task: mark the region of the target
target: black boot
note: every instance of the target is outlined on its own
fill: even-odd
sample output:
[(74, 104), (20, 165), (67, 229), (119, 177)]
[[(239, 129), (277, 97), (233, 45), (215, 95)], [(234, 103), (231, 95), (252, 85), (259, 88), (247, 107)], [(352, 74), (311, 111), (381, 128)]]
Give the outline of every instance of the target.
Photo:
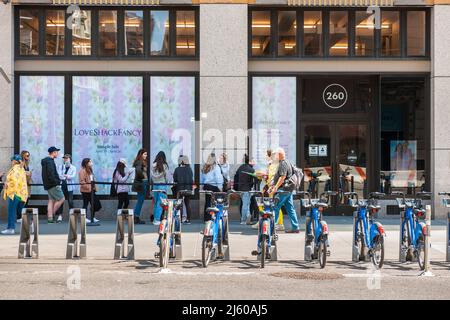
[(140, 220), (140, 218), (136, 216), (134, 218), (134, 224), (145, 224), (145, 221)]

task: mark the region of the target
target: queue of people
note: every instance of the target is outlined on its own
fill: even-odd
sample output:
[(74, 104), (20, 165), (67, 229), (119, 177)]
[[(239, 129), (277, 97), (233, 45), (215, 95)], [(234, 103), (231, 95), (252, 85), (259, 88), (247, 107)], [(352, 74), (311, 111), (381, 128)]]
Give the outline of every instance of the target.
[[(117, 209), (128, 209), (130, 202), (130, 191), (137, 193), (137, 200), (134, 209), (134, 219), (136, 224), (146, 224), (141, 218), (141, 212), (145, 199), (152, 195), (153, 208), (150, 220), (155, 226), (160, 224), (162, 212), (161, 199), (167, 195), (156, 190), (168, 191), (168, 186), (173, 184), (171, 191), (174, 195), (181, 190), (195, 190), (194, 175), (189, 159), (186, 155), (180, 155), (177, 166), (172, 175), (164, 152), (159, 152), (148, 169), (148, 153), (146, 149), (140, 149), (135, 158), (130, 169), (125, 159), (119, 159), (112, 174), (110, 195), (118, 200)], [(257, 173), (254, 167), (256, 162), (246, 154), (234, 175), (233, 184), (230, 178), (231, 167), (225, 153), (220, 154), (218, 158), (212, 152), (200, 171), (200, 182), (205, 190), (216, 192), (233, 189), (241, 192), (240, 222), (257, 228), (258, 212), (255, 196), (249, 193), (253, 190), (262, 190), (266, 196), (272, 196), (279, 190), (283, 190), (283, 182), (293, 174), (290, 162), (286, 159), (284, 150), (279, 148), (274, 151), (268, 150), (266, 169)], [(47, 216), (49, 224), (62, 222), (63, 204), (67, 200), (69, 209), (74, 208), (74, 192), (78, 183), (83, 202), (83, 208), (92, 213), (87, 222), (99, 223), (95, 215), (101, 208), (101, 203), (96, 194), (98, 190), (94, 173), (93, 161), (88, 158), (82, 159), (80, 171), (72, 164), (72, 155), (63, 154), (63, 163), (57, 166), (55, 160), (61, 150), (53, 146), (48, 149), (48, 156), (41, 160), (43, 188), (48, 192)], [(0, 173), (0, 179), (5, 178), (3, 197), (8, 200), (8, 225), (2, 234), (14, 234), (16, 222), (20, 223), (22, 208), (26, 207), (31, 192), (32, 176), (33, 171), (30, 165), (30, 152), (25, 151), (11, 157), (11, 168), (6, 175)], [(291, 221), (292, 230), (288, 231), (297, 233), (299, 229), (291, 192), (281, 195), (276, 210), (276, 222), (280, 211), (285, 210)], [(190, 224), (192, 213), (190, 197), (185, 195), (183, 223)], [(204, 221), (210, 218), (206, 211), (211, 204), (211, 196), (205, 195)], [(149, 191), (150, 181), (154, 192)], [(278, 224), (276, 229), (280, 230), (283, 226)], [(87, 210), (90, 205), (93, 210)]]

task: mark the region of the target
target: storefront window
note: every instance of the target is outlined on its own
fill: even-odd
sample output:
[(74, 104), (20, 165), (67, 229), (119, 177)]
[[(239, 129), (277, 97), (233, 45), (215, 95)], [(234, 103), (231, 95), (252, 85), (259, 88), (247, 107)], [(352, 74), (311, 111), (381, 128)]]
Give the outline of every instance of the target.
[(304, 40), (303, 38), (304, 45), (304, 56), (320, 56), (323, 54), (322, 45), (322, 11), (304, 11)]
[(252, 11), (252, 56), (267, 56), (271, 54), (271, 11)]
[(99, 43), (98, 54), (101, 56), (113, 56), (117, 55), (117, 11), (113, 11), (99, 10)]
[(78, 10), (73, 13), (72, 20), (72, 55), (91, 55), (91, 11), (87, 10)]
[(425, 56), (426, 46), (426, 11), (409, 11), (407, 14), (407, 56)]
[(176, 11), (176, 55), (183, 56), (194, 56), (195, 54), (196, 31), (195, 20), (195, 11)]
[[(84, 157), (93, 160), (95, 179), (99, 181), (110, 181), (117, 163), (121, 158), (125, 158), (130, 168), (138, 151), (142, 146), (142, 114), (143, 104), (142, 99), (143, 81), (142, 77), (127, 77), (73, 76), (72, 125), (72, 152), (74, 164), (79, 168)], [(100, 184), (98, 194), (109, 194), (109, 186)]]
[(383, 56), (401, 56), (400, 41), (400, 12), (396, 11), (381, 11), (381, 47)]
[[(42, 183), (40, 160), (48, 155), (47, 148), (52, 145), (62, 148), (64, 147), (64, 76), (20, 76), (20, 101), (19, 106), (20, 118), (19, 122), (20, 130), (20, 150), (26, 150), (30, 152), (33, 183), (39, 184)], [(32, 186), (32, 194), (45, 194), (44, 187)]]
[(166, 155), (167, 160), (171, 173), (178, 165), (178, 159), (180, 155), (188, 155), (192, 168), (195, 163), (195, 77), (182, 77), (156, 76), (151, 78), (151, 113), (150, 117), (151, 139), (151, 162), (154, 159), (158, 152), (163, 151)]
[(28, 10), (22, 9), (19, 10), (20, 22), (20, 55), (39, 55), (39, 10)]
[(170, 29), (169, 16), (169, 11), (159, 11), (151, 11), (151, 19), (150, 23), (151, 31), (151, 55), (169, 55), (169, 33)]
[(297, 51), (296, 46), (296, 34), (297, 28), (296, 15), (296, 11), (279, 11), (278, 14), (278, 56), (295, 56)]
[(125, 55), (134, 56), (140, 56), (144, 54), (144, 39), (143, 41), (144, 22), (143, 11), (125, 11), (124, 29), (125, 41)]
[(374, 32), (375, 28), (374, 21), (374, 16), (371, 14), (369, 14), (365, 11), (356, 11), (355, 18), (356, 19), (355, 24), (356, 28), (355, 33), (355, 56), (374, 56)]
[(329, 56), (347, 56), (349, 52), (348, 47), (348, 15), (347, 11), (330, 11), (329, 34)]
[(297, 94), (296, 85), (296, 77), (252, 77), (252, 127), (253, 131), (252, 140), (252, 155), (260, 168), (266, 166), (266, 152), (269, 148), (273, 149), (280, 146), (285, 149), (287, 158), (294, 163), (296, 162), (296, 128), (298, 124), (296, 121), (296, 98)]
[(423, 80), (405, 79), (383, 79), (381, 84), (381, 171), (380, 188), (388, 194), (393, 190), (405, 192), (409, 194), (423, 190), (428, 174), (425, 169), (428, 145), (426, 129), (426, 115), (425, 84)]
[(47, 10), (46, 13), (46, 55), (64, 55), (64, 43), (65, 35), (64, 37), (65, 29), (65, 11), (61, 10)]

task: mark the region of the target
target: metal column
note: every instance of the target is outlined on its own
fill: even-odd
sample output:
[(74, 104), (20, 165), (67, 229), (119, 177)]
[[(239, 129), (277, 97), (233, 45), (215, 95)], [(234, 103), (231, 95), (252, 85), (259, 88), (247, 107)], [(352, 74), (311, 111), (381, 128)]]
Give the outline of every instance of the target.
[[(66, 259), (81, 258), (86, 258), (86, 210), (81, 208), (75, 208), (69, 210), (69, 226), (67, 247), (66, 254)], [(80, 221), (80, 235), (78, 239), (78, 221)]]
[[(114, 260), (123, 259), (134, 260), (135, 256), (134, 245), (134, 214), (133, 209), (119, 209), (117, 213), (116, 235), (115, 239)], [(125, 236), (125, 222), (127, 223), (128, 229), (127, 236)]]
[[(306, 213), (305, 226), (305, 237), (304, 256), (304, 260), (307, 261), (312, 261), (313, 251), (314, 253), (314, 247), (313, 236), (307, 232), (311, 219), (311, 211), (307, 209)], [(312, 233), (315, 230), (311, 230)]]
[(446, 261), (449, 262), (450, 262), (450, 213), (449, 211), (447, 218), (447, 230), (446, 241), (447, 245), (446, 256)]
[[(22, 221), (21, 226), (19, 246), (18, 253), (18, 258), (39, 258), (39, 229), (38, 208), (23, 208), (22, 211)], [(33, 234), (33, 238), (31, 237), (31, 233)]]

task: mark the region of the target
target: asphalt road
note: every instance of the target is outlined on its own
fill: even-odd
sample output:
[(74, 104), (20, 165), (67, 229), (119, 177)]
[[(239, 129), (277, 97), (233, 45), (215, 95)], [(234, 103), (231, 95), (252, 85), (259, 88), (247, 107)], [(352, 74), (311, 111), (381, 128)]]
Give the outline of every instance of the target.
[(233, 222), (230, 227), (230, 249), (231, 261), (213, 261), (207, 269), (201, 268), (200, 233), (203, 224), (195, 223), (183, 228), (183, 261), (170, 261), (169, 270), (160, 270), (158, 262), (153, 256), (156, 249), (156, 227), (147, 225), (137, 226), (135, 231), (136, 261), (113, 260), (115, 223), (106, 221), (99, 227), (88, 227), (86, 259), (65, 260), (68, 224), (64, 223), (57, 225), (48, 225), (44, 222), (40, 226), (40, 259), (17, 259), (19, 236), (0, 236), (0, 299), (227, 299), (250, 299), (254, 300), (281, 299), (450, 299), (450, 262), (445, 262), (445, 227), (441, 221), (433, 221), (432, 232), (432, 277), (422, 277), (417, 263), (398, 263), (399, 228), (397, 220), (382, 220), (386, 229), (386, 263), (381, 271), (374, 270), (369, 262), (351, 262), (351, 218), (327, 218), (330, 225), (331, 254), (326, 269), (320, 269), (318, 263), (303, 261), (304, 232), (297, 234), (280, 234), (278, 245), (278, 261), (268, 262), (265, 269), (260, 269), (258, 262), (250, 253), (256, 246), (256, 231)]

